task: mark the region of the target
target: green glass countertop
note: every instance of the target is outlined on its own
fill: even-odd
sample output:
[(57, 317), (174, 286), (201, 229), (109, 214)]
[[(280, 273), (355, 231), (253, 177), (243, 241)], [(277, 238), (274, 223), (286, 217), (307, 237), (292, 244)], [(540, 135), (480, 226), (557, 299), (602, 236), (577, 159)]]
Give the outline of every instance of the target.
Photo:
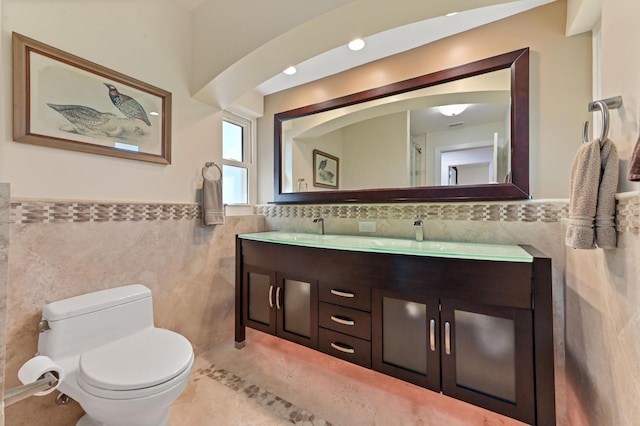
[(493, 244), (462, 242), (430, 241), (418, 241), (402, 239), (366, 236), (338, 235), (327, 234), (323, 235), (280, 231), (265, 232), (237, 235), (242, 239), (318, 248), (354, 251), (436, 257), (530, 263), (533, 262), (533, 257), (521, 247), (516, 245)]

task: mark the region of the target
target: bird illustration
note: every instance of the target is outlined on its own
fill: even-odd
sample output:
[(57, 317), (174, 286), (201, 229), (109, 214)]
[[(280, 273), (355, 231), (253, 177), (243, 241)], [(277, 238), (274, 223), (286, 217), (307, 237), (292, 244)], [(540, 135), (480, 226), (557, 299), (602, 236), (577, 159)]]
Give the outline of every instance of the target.
[(101, 112), (89, 107), (80, 105), (63, 105), (47, 103), (48, 106), (59, 113), (73, 125), (62, 125), (59, 129), (67, 132), (76, 133), (97, 137), (109, 137), (134, 138), (144, 134), (141, 128), (130, 121), (132, 120), (119, 117), (111, 113), (107, 113)]
[(115, 117), (113, 114), (103, 113), (92, 108), (79, 105), (62, 105), (47, 103), (47, 105), (58, 112), (73, 124), (89, 129), (99, 128), (107, 123), (111, 117)]
[(109, 95), (112, 102), (116, 108), (122, 112), (126, 117), (134, 119), (139, 119), (146, 123), (148, 126), (152, 126), (143, 107), (134, 99), (129, 96), (120, 93), (115, 86), (107, 83), (103, 83), (109, 90)]
[(324, 159), (319, 163), (318, 168), (320, 170), (324, 170), (327, 164), (327, 159)]

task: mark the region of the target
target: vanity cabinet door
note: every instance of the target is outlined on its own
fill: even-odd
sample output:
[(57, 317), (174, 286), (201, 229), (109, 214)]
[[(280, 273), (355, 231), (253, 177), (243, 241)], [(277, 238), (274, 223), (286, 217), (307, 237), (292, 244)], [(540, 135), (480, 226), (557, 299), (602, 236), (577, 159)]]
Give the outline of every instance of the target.
[(509, 416), (531, 424), (535, 422), (533, 349), (532, 334), (532, 314), (530, 310), (505, 307), (499, 307), (476, 304), (464, 301), (441, 299), (442, 372), (442, 390), (445, 394)]
[(372, 363), (373, 369), (398, 378), (440, 392), (440, 370), (439, 305), (437, 299), (383, 290), (372, 290)]
[(273, 271), (254, 267), (249, 265), (244, 265), (242, 284), (244, 324), (255, 329), (275, 335), (276, 333), (276, 318), (277, 310), (275, 309), (276, 275)]
[(275, 272), (245, 264), (243, 268), (243, 299), (244, 325), (312, 348), (318, 348), (318, 286), (317, 281)]
[(277, 311), (277, 335), (291, 341), (314, 348), (318, 348), (318, 285), (317, 280), (277, 273), (277, 284), (275, 292), (275, 307)]

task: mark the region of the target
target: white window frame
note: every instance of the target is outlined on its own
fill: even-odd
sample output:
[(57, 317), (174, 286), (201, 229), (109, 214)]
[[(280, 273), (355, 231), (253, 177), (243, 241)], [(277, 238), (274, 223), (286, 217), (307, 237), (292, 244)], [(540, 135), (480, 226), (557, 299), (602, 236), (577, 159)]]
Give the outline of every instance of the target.
[(226, 215), (236, 215), (249, 214), (253, 213), (253, 207), (257, 201), (257, 175), (255, 163), (255, 157), (257, 142), (256, 134), (257, 120), (252, 117), (247, 117), (232, 111), (225, 110), (223, 113), (223, 120), (237, 125), (243, 127), (243, 152), (244, 161), (236, 161), (222, 158), (222, 164), (247, 168), (247, 204), (231, 204), (226, 206)]

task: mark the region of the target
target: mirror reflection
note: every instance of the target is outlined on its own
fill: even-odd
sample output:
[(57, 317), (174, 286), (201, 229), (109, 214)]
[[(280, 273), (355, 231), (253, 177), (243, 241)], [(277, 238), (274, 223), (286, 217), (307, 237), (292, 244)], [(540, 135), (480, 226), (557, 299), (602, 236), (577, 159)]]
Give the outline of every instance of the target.
[(529, 197), (529, 49), (525, 48), (345, 96), (275, 114), (274, 119), (274, 190), (276, 203), (397, 202), (498, 200), (525, 199)]
[[(487, 184), (507, 181), (510, 171), (510, 127), (511, 77), (509, 68), (375, 100), (288, 120), (282, 124), (282, 174), (283, 192), (342, 190), (359, 190), (373, 188), (388, 188)], [(339, 170), (330, 172), (340, 177), (335, 187), (323, 184), (320, 178), (328, 172), (321, 161), (314, 167), (314, 151), (322, 151), (339, 159)]]

